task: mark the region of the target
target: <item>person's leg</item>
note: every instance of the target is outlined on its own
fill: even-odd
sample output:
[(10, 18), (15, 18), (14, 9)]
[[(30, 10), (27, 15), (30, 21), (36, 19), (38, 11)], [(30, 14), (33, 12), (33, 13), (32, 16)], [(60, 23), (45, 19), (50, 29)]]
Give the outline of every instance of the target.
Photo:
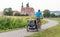
[(40, 26), (40, 30), (41, 28), (41, 18), (40, 21), (40, 25), (39, 23)]
[(36, 18), (36, 23), (38, 29), (38, 18)]
[(40, 31), (41, 27), (41, 19), (37, 19), (36, 24), (37, 22), (37, 27)]
[(38, 29), (38, 18), (36, 18), (36, 25)]

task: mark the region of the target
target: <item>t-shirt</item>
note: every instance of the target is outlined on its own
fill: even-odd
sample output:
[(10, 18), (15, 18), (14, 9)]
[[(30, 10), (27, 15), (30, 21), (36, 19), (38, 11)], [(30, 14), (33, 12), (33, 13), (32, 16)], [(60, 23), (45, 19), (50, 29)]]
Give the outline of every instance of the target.
[(40, 18), (42, 14), (41, 12), (36, 12), (36, 18)]

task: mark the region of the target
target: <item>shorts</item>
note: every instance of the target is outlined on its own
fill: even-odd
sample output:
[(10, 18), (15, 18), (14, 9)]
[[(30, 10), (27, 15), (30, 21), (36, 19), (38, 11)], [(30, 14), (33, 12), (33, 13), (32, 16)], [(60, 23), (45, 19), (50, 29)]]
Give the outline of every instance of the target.
[(38, 18), (35, 19), (39, 22), (40, 22), (40, 19)]
[(37, 19), (36, 17), (37, 23), (40, 23), (41, 26), (41, 21), (38, 17)]

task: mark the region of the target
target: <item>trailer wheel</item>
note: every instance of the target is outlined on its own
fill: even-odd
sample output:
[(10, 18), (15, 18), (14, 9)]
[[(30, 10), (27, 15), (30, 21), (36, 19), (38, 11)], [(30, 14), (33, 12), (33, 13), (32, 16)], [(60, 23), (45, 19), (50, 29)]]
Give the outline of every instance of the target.
[(27, 26), (27, 32), (29, 32), (29, 26)]

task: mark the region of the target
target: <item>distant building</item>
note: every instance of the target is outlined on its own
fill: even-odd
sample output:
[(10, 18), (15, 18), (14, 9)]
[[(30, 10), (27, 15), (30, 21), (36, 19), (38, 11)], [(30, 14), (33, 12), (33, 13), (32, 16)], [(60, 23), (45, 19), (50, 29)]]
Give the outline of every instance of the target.
[(3, 14), (3, 11), (0, 11), (0, 16), (4, 15)]
[(23, 6), (23, 2), (21, 8), (21, 14), (26, 14), (30, 16), (32, 16), (36, 13), (34, 13), (34, 8), (30, 7), (29, 8), (29, 3), (25, 5), (27, 6), (25, 7)]

